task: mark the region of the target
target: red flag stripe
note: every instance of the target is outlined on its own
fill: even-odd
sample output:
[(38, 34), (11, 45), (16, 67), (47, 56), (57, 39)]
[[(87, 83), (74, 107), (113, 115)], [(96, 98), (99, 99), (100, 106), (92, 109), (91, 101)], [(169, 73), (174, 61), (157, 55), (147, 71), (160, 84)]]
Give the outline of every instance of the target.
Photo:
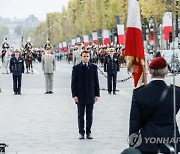
[(137, 87), (141, 85), (142, 84), (144, 65), (145, 56), (144, 53), (144, 44), (141, 27), (140, 13), (139, 2), (136, 0), (129, 0), (128, 15), (127, 25), (126, 32), (125, 52), (126, 60), (127, 58), (127, 63), (128, 71), (131, 71), (134, 79), (134, 86)]

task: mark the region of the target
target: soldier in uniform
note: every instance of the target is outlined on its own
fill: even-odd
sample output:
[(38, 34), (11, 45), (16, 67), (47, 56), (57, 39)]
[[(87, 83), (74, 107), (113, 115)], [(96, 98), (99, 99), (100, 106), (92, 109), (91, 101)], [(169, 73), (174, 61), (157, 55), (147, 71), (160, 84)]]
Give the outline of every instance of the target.
[[(158, 144), (158, 139), (165, 141), (166, 144), (169, 141), (170, 146), (174, 146), (173, 141), (178, 141), (177, 146), (177, 151), (180, 152), (180, 140), (173, 138), (174, 136), (174, 126), (173, 122), (175, 117), (173, 117), (174, 112), (173, 95), (174, 97), (173, 90), (174, 86), (167, 86), (164, 80), (165, 76), (168, 74), (167, 63), (165, 59), (161, 57), (157, 57), (152, 60), (149, 66), (149, 71), (151, 75), (151, 82), (146, 85), (142, 86), (138, 88), (133, 91), (132, 102), (131, 106), (130, 117), (129, 134), (131, 138), (130, 141), (131, 141), (130, 146), (137, 145), (136, 147), (144, 154), (152, 154), (158, 153), (160, 147), (162, 153), (171, 153), (166, 149), (164, 149), (163, 144)], [(180, 108), (180, 88), (175, 86), (176, 114), (177, 114)], [(135, 143), (133, 137), (137, 137), (136, 132), (141, 134), (142, 143), (140, 145)], [(176, 121), (175, 120), (176, 131), (178, 139), (180, 138), (180, 136)], [(153, 137), (153, 143), (148, 141), (152, 141)]]
[(56, 66), (55, 57), (52, 53), (52, 52), (51, 48), (50, 48), (46, 46), (45, 54), (43, 55), (42, 56), (42, 69), (44, 73), (45, 77), (46, 90), (45, 94), (52, 94), (53, 92), (53, 79), (54, 71), (56, 70)]
[(14, 95), (21, 95), (21, 87), (22, 73), (24, 73), (24, 60), (21, 56), (20, 58), (20, 54), (19, 50), (16, 49), (15, 52), (15, 56), (10, 59), (10, 73), (12, 73), (13, 77), (13, 87)]
[(47, 50), (51, 50), (52, 49), (52, 45), (51, 45), (49, 40), (47, 40), (45, 46), (44, 44), (44, 49)]
[[(105, 55), (104, 68), (104, 72), (107, 72), (107, 80), (108, 88), (108, 92), (110, 95), (113, 89), (113, 93), (115, 96), (116, 94), (116, 85), (117, 73), (119, 70), (119, 65), (118, 56), (114, 54), (114, 50), (112, 47), (110, 50), (109, 48), (109, 53), (106, 57)], [(113, 84), (113, 88), (112, 87)]]
[(10, 47), (9, 43), (7, 42), (7, 38), (5, 38), (3, 43), (2, 46), (2, 50), (3, 48), (2, 53), (2, 62), (4, 62), (4, 58), (7, 51)]
[(82, 51), (82, 44), (80, 43), (78, 43), (78, 49), (73, 52), (73, 64), (76, 65), (80, 63), (81, 61), (81, 56), (80, 55)]
[(33, 44), (31, 43), (30, 38), (28, 38), (27, 43), (26, 42), (24, 49), (25, 47), (25, 51), (28, 51), (32, 49), (33, 48)]
[(7, 73), (5, 74), (9, 74), (8, 69), (8, 67), (11, 56), (10, 46), (8, 42), (7, 44), (7, 39), (6, 37), (2, 45), (2, 50), (3, 48), (2, 53), (2, 67), (3, 65), (2, 70), (2, 74)]

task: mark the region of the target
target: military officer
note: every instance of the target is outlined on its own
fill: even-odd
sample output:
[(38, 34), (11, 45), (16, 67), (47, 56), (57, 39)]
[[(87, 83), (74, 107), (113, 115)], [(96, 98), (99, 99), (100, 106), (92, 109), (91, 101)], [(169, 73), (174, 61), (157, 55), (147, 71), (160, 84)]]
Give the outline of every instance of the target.
[(9, 63), (11, 56), (10, 46), (8, 42), (7, 43), (7, 39), (6, 37), (2, 45), (2, 50), (3, 48), (2, 53), (2, 74), (7, 73), (5, 74), (9, 74), (8, 69)]
[(4, 58), (7, 51), (10, 47), (9, 43), (7, 42), (7, 38), (5, 38), (2, 45), (2, 50), (3, 48), (2, 53), (2, 62), (4, 62)]
[(5, 38), (3, 44), (2, 45), (2, 49), (9, 49), (10, 47), (10, 46), (7, 41), (7, 38)]
[[(114, 48), (110, 48), (109, 50), (109, 54), (105, 56), (104, 67), (104, 72), (107, 72), (107, 79), (108, 89), (108, 93), (111, 94), (112, 90), (113, 90), (113, 94), (116, 95), (116, 86), (117, 72), (119, 71), (119, 67), (118, 56), (114, 54)], [(112, 81), (113, 83), (113, 88), (112, 87)]]
[(30, 38), (28, 38), (27, 43), (25, 45), (25, 50), (28, 51), (32, 49), (33, 48), (33, 44), (31, 43)]
[(78, 43), (78, 49), (73, 52), (73, 64), (76, 65), (80, 63), (81, 61), (81, 56), (80, 55), (82, 51), (82, 44), (80, 43)]
[(52, 49), (52, 45), (51, 45), (49, 40), (47, 40), (45, 46), (44, 44), (44, 49), (47, 50), (48, 50)]
[(19, 50), (16, 49), (15, 52), (15, 56), (13, 56), (10, 60), (10, 73), (12, 73), (13, 77), (13, 87), (14, 95), (21, 95), (21, 87), (22, 73), (24, 73), (24, 60), (21, 56), (20, 58), (20, 54)]
[[(175, 110), (176, 108), (175, 114), (177, 114), (180, 108), (180, 88), (178, 87), (168, 86), (165, 82), (165, 78), (168, 73), (167, 64), (166, 60), (161, 57), (155, 57), (151, 62), (149, 66), (149, 71), (151, 75), (151, 81), (146, 85), (142, 86), (138, 88), (133, 91), (130, 115), (129, 131), (130, 139), (130, 146), (135, 147), (140, 150), (144, 154), (153, 154), (158, 153), (160, 148), (162, 153), (171, 153), (165, 148), (164, 148), (162, 143), (167, 143), (173, 146), (176, 141), (177, 152), (176, 153), (180, 152), (180, 140), (178, 140), (180, 137), (179, 129), (178, 129), (175, 115), (173, 117), (174, 111), (174, 105), (173, 101), (174, 93), (175, 91)], [(176, 138), (174, 138), (174, 134), (175, 130), (174, 125), (176, 128)], [(142, 141), (138, 143), (138, 140), (141, 135), (140, 139)], [(158, 140), (162, 140), (164, 142), (158, 142)], [(139, 137), (138, 138), (137, 133), (140, 133)], [(153, 142), (150, 141), (153, 137)]]
[(45, 54), (43, 55), (42, 56), (42, 69), (44, 73), (45, 77), (46, 90), (45, 94), (52, 94), (53, 92), (53, 79), (54, 71), (56, 70), (56, 66), (55, 57), (52, 53), (51, 49), (47, 49), (49, 50), (45, 50)]

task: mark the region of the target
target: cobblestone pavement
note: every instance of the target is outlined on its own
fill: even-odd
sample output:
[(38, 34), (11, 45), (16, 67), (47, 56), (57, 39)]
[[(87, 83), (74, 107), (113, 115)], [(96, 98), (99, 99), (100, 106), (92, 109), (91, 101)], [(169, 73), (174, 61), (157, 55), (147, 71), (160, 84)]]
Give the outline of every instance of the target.
[[(72, 65), (64, 62), (57, 62), (57, 70), (54, 77), (54, 94), (50, 95), (45, 95), (44, 75), (41, 70), (41, 64), (34, 63), (35, 74), (23, 74), (22, 95), (14, 96), (11, 88), (12, 86), (12, 78), (10, 74), (0, 74), (0, 83), (2, 90), (0, 94), (0, 142), (4, 142), (10, 146), (6, 148), (7, 154), (118, 154), (124, 149), (128, 147), (127, 141), (128, 131), (128, 124), (130, 105), (133, 87), (132, 83), (132, 79), (122, 83), (118, 83), (117, 88), (119, 90), (116, 95), (108, 95), (106, 90), (101, 90), (101, 96), (99, 100), (95, 105), (94, 114), (94, 119), (92, 131), (94, 139), (92, 140), (78, 140), (77, 117), (77, 109), (71, 97), (70, 85), (71, 71)], [(101, 89), (106, 89), (106, 80), (100, 73), (99, 76)], [(122, 79), (128, 77), (128, 75), (124, 67), (119, 74), (117, 78)], [(179, 114), (178, 116), (178, 121), (180, 121)], [(166, 79), (170, 82), (170, 79)]]

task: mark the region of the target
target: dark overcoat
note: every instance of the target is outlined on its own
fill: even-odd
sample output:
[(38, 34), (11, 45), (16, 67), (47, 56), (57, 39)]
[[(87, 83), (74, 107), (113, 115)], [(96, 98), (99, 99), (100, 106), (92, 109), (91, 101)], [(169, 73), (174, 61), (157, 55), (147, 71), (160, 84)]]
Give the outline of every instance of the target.
[(72, 97), (73, 97), (77, 96), (80, 104), (92, 104), (95, 102), (94, 99), (95, 96), (100, 96), (99, 84), (98, 75), (97, 66), (94, 64), (90, 63), (89, 62), (87, 67), (82, 65), (84, 64), (82, 62), (78, 64), (74, 66), (73, 65), (72, 76), (71, 85)]
[[(173, 86), (170, 86), (167, 94), (165, 98), (158, 109), (157, 104), (162, 93), (167, 85), (166, 84), (163, 80), (155, 80), (153, 81), (152, 81), (148, 84), (139, 88), (134, 90), (133, 93), (131, 108), (130, 115), (130, 120), (129, 135), (130, 135), (139, 131), (140, 130), (142, 137), (142, 144), (137, 148), (141, 150), (139, 151), (157, 152), (158, 148), (158, 144), (155, 143), (161, 143), (160, 139), (163, 140), (163, 139), (172, 138), (174, 134), (173, 121)], [(176, 93), (176, 115), (179, 110), (180, 106), (180, 88), (176, 87), (175, 89)], [(177, 135), (177, 137), (180, 137), (177, 125), (176, 123)], [(179, 152), (180, 150), (180, 144), (177, 145), (177, 148)], [(153, 110), (157, 110), (154, 114), (154, 116), (150, 115), (151, 114), (153, 113)], [(150, 121), (146, 122), (146, 118), (150, 116), (149, 120)], [(159, 141), (155, 140), (159, 137)], [(149, 138), (149, 141), (146, 140)], [(169, 151), (165, 151), (163, 152), (167, 152)]]

